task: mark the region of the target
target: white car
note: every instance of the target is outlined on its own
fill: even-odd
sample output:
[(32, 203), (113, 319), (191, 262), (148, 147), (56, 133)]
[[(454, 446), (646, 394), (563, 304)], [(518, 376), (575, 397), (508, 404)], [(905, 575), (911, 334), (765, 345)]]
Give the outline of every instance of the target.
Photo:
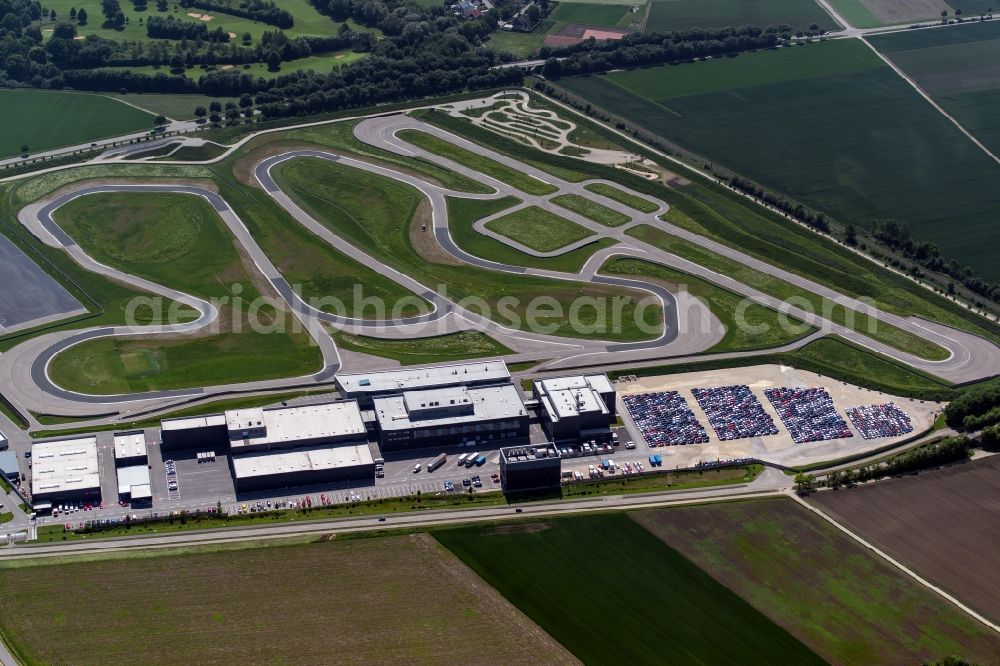
[(413, 472), (414, 474), (419, 473), (422, 467), (421, 463), (416, 463), (413, 468)]

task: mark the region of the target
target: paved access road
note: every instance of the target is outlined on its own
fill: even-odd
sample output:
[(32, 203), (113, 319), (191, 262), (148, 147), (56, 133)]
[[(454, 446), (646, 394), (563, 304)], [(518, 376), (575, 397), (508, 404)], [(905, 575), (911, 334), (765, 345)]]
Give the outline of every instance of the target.
[[(419, 337), (472, 328), (484, 331), (517, 352), (510, 360), (550, 359), (542, 369), (555, 370), (606, 363), (643, 362), (656, 357), (689, 360), (714, 345), (721, 337), (717, 321), (697, 298), (679, 302), (680, 296), (641, 278), (629, 279), (598, 274), (602, 264), (612, 256), (634, 257), (682, 270), (817, 327), (822, 332), (831, 332), (904, 363), (957, 383), (1000, 374), (1000, 351), (993, 344), (974, 335), (914, 318), (904, 318), (880, 311), (836, 291), (658, 219), (668, 209), (665, 204), (614, 182), (591, 180), (574, 184), (402, 114), (369, 118), (357, 124), (354, 134), (363, 142), (408, 157), (420, 157), (492, 187), (490, 194), (472, 194), (450, 190), (397, 170), (322, 151), (300, 150), (269, 157), (255, 166), (254, 175), (263, 190), (304, 227), (341, 252), (378, 271), (431, 304), (429, 315), (394, 321), (354, 319), (324, 312), (303, 301), (291, 288), (226, 201), (215, 192), (198, 187), (162, 184), (87, 184), (23, 208), (18, 218), (30, 231), (51, 246), (62, 248), (83, 268), (187, 305), (200, 313), (196, 321), (174, 326), (112, 327), (55, 333), (35, 338), (0, 356), (0, 379), (11, 399), (23, 408), (48, 413), (89, 415), (186, 397), (236, 390), (255, 390), (307, 386), (327, 381), (342, 365), (341, 355), (323, 324), (382, 337)], [(311, 376), (238, 385), (112, 396), (81, 395), (60, 389), (49, 380), (47, 365), (56, 354), (84, 341), (100, 337), (190, 333), (215, 323), (219, 313), (212, 304), (95, 262), (53, 221), (52, 213), (67, 202), (99, 192), (169, 192), (204, 197), (212, 205), (258, 271), (318, 343), (323, 354), (324, 368)], [(616, 343), (561, 337), (507, 328), (435, 293), (433, 288), (380, 262), (314, 219), (285, 194), (270, 174), (274, 166), (290, 159), (323, 159), (390, 178), (419, 190), (431, 204), (433, 233), (439, 247), (456, 261), (487, 270), (568, 281), (612, 285), (643, 290), (664, 307), (665, 325), (659, 339), (633, 343)], [(614, 244), (596, 253), (577, 274), (505, 264), (467, 253), (451, 238), (445, 198), (496, 199), (513, 195), (523, 201), (512, 210), (535, 205), (569, 220), (594, 233), (584, 242), (542, 254), (477, 224), (478, 230), (522, 252), (538, 256), (559, 255), (600, 239), (610, 239)], [(851, 309), (909, 331), (948, 350), (949, 356), (945, 361), (928, 361), (891, 347), (625, 234), (628, 229), (638, 224), (651, 224), (687, 241), (774, 276)], [(397, 134), (406, 128), (426, 132), (554, 186), (553, 194), (533, 196), (467, 167), (403, 141)], [(554, 204), (551, 198), (564, 194), (577, 194), (629, 217), (628, 224), (611, 229)], [(655, 203), (658, 209), (646, 215), (586, 189), (587, 184), (603, 182)], [(793, 349), (815, 338), (811, 336), (787, 347)]]

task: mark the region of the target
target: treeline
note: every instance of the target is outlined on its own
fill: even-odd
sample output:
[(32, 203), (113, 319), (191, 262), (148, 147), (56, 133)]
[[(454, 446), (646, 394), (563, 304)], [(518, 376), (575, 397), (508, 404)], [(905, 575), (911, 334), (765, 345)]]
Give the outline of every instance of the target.
[(945, 410), (945, 421), (952, 428), (972, 431), (994, 423), (1000, 422), (1000, 383), (994, 382), (979, 387), (975, 387), (964, 390), (961, 394), (951, 401)]
[(729, 179), (729, 183), (732, 187), (753, 197), (758, 200), (783, 212), (810, 227), (826, 233), (830, 233), (830, 224), (822, 213), (814, 213), (807, 209), (803, 205), (772, 193), (765, 190), (751, 181), (742, 178), (738, 176), (734, 176)]
[(180, 5), (184, 8), (195, 8), (212, 11), (216, 11), (265, 23), (284, 29), (292, 28), (294, 24), (294, 16), (269, 0), (240, 0), (236, 3), (232, 0), (180, 0)]
[(831, 472), (826, 476), (825, 485), (831, 488), (838, 488), (845, 485), (850, 485), (913, 472), (968, 459), (972, 443), (967, 437), (948, 437), (932, 443), (917, 447), (883, 462), (864, 466), (849, 470)]
[(230, 34), (220, 26), (210, 32), (206, 23), (185, 21), (169, 16), (165, 18), (157, 16), (149, 16), (146, 20), (146, 32), (149, 37), (159, 39), (184, 40), (201, 40), (220, 43), (227, 43), (230, 39)]
[(947, 260), (941, 256), (938, 246), (934, 243), (913, 241), (908, 223), (888, 219), (874, 221), (872, 235), (894, 251), (930, 271), (946, 274), (953, 279), (958, 281), (972, 292), (996, 302), (1000, 302), (1000, 285), (987, 282), (974, 274), (973, 270), (952, 258)]
[(790, 28), (786, 25), (763, 28), (753, 27), (732, 27), (710, 30), (698, 29), (666, 33), (634, 33), (617, 40), (586, 40), (576, 45), (556, 48), (544, 46), (540, 51), (540, 57), (546, 59), (542, 72), (548, 79), (600, 72), (617, 69), (687, 61), (776, 47), (791, 35)]

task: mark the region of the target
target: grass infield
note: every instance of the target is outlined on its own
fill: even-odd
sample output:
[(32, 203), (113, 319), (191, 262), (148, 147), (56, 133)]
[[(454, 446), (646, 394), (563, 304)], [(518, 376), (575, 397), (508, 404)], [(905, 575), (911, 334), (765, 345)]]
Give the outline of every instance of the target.
[(503, 235), (532, 249), (542, 252), (554, 251), (594, 235), (593, 233), (581, 226), (536, 206), (530, 206), (493, 220), (485, 225), (487, 229)]

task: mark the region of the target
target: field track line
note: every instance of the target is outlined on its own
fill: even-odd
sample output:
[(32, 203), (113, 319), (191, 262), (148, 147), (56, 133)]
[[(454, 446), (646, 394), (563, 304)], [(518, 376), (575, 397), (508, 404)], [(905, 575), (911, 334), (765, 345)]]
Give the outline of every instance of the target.
[(921, 585), (934, 592), (995, 632), (1000, 633), (1000, 627), (971, 608), (947, 592), (923, 578), (913, 571), (852, 531), (818, 508), (805, 501), (796, 492), (787, 492), (789, 496), (808, 510), (825, 520), (868, 550), (877, 555), (914, 580)]
[(1000, 158), (992, 152), (956, 119), (948, 113), (934, 100), (912, 79), (890, 59), (884, 55), (863, 37), (859, 37), (860, 41), (873, 51), (878, 57), (890, 67), (922, 97), (947, 119), (962, 133), (996, 163), (1000, 166)]

